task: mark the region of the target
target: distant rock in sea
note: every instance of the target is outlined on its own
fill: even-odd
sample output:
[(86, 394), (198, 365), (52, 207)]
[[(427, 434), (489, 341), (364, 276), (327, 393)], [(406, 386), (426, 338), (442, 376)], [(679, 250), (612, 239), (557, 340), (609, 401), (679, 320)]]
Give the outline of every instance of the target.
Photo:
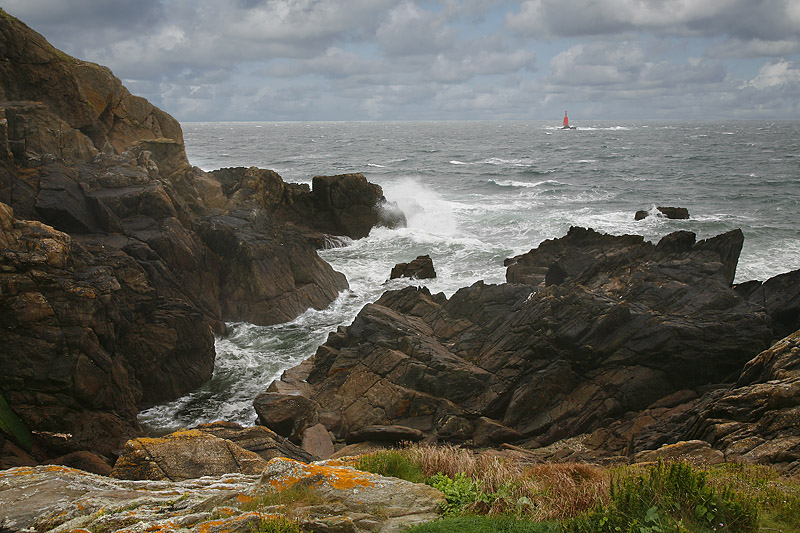
[[(658, 206), (654, 209), (662, 216), (669, 219), (689, 219), (689, 214), (688, 209), (681, 207), (668, 207)], [(638, 221), (643, 219), (654, 213), (652, 211), (640, 210), (635, 213), (634, 219)]]

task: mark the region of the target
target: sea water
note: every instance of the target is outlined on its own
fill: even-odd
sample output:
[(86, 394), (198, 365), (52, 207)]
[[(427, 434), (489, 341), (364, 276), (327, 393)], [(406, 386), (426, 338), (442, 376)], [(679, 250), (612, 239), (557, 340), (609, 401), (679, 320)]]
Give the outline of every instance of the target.
[[(589, 227), (611, 234), (637, 233), (654, 242), (670, 232), (689, 229), (703, 239), (740, 227), (746, 236), (735, 281), (760, 280), (800, 267), (800, 122), (586, 122), (574, 130), (562, 130), (552, 122), (451, 122), (183, 123), (187, 154), (191, 163), (205, 170), (237, 166), (256, 166), (277, 171), (287, 182), (310, 183), (313, 176), (361, 172), (405, 212), (409, 225), (397, 229), (375, 228), (368, 237), (319, 254), (348, 278), (350, 287), (326, 310), (310, 310), (290, 323), (264, 327), (243, 323), (230, 324), (231, 334), (216, 341), (217, 357), (213, 380), (187, 396), (140, 413), (140, 423), (154, 434), (221, 419), (252, 425), (255, 421), (252, 400), (286, 369), (309, 357), (337, 326), (350, 324), (360, 309), (386, 291), (415, 283), (448, 295), (479, 280), (494, 284), (504, 282), (504, 259), (530, 250), (546, 239), (562, 237), (571, 226)], [(432, 281), (388, 280), (391, 268), (398, 262), (407, 262), (421, 254), (431, 255), (438, 277)], [(635, 222), (635, 210), (653, 210), (656, 205), (687, 207), (689, 220), (670, 220), (656, 215)]]

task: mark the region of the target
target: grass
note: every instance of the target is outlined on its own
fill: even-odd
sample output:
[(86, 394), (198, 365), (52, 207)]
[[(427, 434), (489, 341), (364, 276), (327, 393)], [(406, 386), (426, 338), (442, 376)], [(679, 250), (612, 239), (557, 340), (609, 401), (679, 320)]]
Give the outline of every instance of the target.
[(527, 520), (520, 520), (514, 517), (469, 515), (465, 516), (450, 517), (405, 529), (409, 533), (452, 533), (456, 532), (485, 533), (556, 533), (562, 531), (558, 523), (546, 523)]
[(420, 478), (442, 491), (446, 499), (441, 520), (408, 529), (415, 533), (438, 532), (539, 531), (647, 533), (728, 531), (746, 533), (756, 531), (800, 531), (800, 477), (786, 478), (767, 466), (728, 464), (702, 468), (683, 463), (660, 463), (653, 465), (627, 465), (610, 468), (581, 464), (541, 464), (525, 466), (491, 452), (479, 453), (451, 446), (430, 446), (414, 445), (406, 448), (377, 452), (360, 458), (356, 468), (419, 482)]
[(249, 528), (251, 533), (303, 533), (305, 530), (295, 521), (285, 517), (279, 516), (262, 519), (258, 526)]

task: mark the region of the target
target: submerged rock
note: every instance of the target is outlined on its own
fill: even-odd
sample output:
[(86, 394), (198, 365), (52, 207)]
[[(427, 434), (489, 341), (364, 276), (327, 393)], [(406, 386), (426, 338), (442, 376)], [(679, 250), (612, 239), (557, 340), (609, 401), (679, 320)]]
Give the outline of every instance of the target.
[[(670, 207), (658, 206), (654, 209), (662, 216), (669, 219), (689, 219), (689, 214), (688, 209), (681, 207)], [(635, 213), (634, 219), (637, 221), (641, 220), (654, 213), (650, 212), (652, 211), (640, 210)]]
[(432, 260), (429, 255), (422, 255), (413, 260), (409, 263), (397, 263), (392, 269), (390, 275), (390, 279), (394, 279), (402, 277), (422, 279), (436, 278), (436, 274)]

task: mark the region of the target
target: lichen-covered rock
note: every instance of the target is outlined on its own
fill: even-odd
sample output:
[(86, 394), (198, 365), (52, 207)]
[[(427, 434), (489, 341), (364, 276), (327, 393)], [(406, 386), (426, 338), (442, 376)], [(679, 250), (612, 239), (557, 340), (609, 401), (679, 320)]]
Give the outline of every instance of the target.
[(209, 433), (219, 438), (228, 440), (244, 449), (255, 453), (267, 461), (276, 457), (284, 457), (305, 462), (315, 461), (317, 454), (310, 453), (294, 444), (287, 439), (277, 434), (268, 428), (261, 426), (244, 427), (232, 422), (219, 421), (214, 423), (198, 425), (195, 429)]
[[(234, 473), (175, 482), (167, 481), (133, 481), (108, 478), (61, 466), (21, 467), (0, 471), (0, 527), (10, 531), (30, 530), (63, 533), (75, 531), (133, 531), (208, 532), (213, 531), (250, 532), (276, 517), (290, 516), (306, 529), (319, 532), (358, 531), (396, 532), (411, 524), (435, 519), (443, 495), (433, 488), (335, 466), (307, 465), (286, 459), (273, 459), (263, 477)], [(271, 503), (281, 499), (272, 497), (277, 492), (299, 484), (313, 495), (310, 502), (295, 501), (296, 505)]]
[(392, 531), (396, 527), (401, 525), (405, 526), (434, 519), (437, 515), (443, 496), (439, 491), (427, 485), (413, 483), (395, 478), (390, 478), (355, 470), (348, 467), (323, 464), (306, 464), (277, 457), (269, 462), (260, 479), (259, 490), (269, 492), (279, 492), (297, 485), (306, 487), (326, 500), (342, 504), (347, 511), (343, 514), (360, 513), (385, 516), (387, 523), (380, 527), (379, 531)]
[(268, 463), (256, 453), (244, 449), (228, 440), (219, 438), (200, 430), (181, 430), (160, 438), (140, 437), (127, 442), (122, 454), (117, 460), (111, 473), (111, 477), (135, 480), (163, 480), (178, 481), (206, 476), (217, 476), (229, 473), (256, 474), (261, 472)]

